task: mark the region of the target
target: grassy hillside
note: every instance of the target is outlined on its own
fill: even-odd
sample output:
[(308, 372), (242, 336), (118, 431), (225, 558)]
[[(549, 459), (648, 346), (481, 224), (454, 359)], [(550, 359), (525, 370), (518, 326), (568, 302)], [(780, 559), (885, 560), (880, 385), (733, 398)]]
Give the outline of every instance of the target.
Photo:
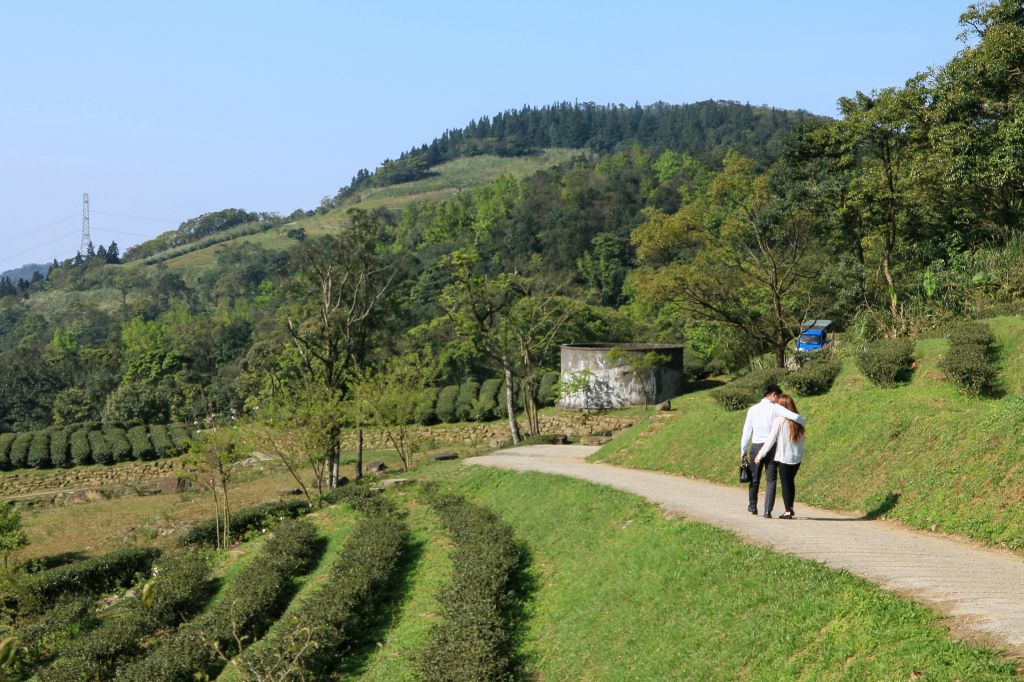
[[(1024, 319), (1007, 317), (989, 320), (996, 333), (1002, 356), (1002, 398), (966, 398), (945, 380), (937, 364), (947, 345), (943, 339), (920, 340), (916, 348), (917, 366), (911, 383), (891, 389), (878, 388), (866, 380), (848, 359), (829, 395), (797, 399), (798, 409), (808, 417), (806, 457), (798, 478), (798, 515), (799, 501), (896, 519), (920, 529), (933, 527), (1015, 549), (1024, 548), (1024, 459), (1019, 455), (1024, 444), (1024, 341)], [(596, 460), (735, 483), (743, 412), (726, 412), (703, 390), (673, 400), (673, 416), (644, 422), (594, 455)], [(746, 505), (744, 494), (737, 488), (737, 505)]]
[(583, 152), (571, 149), (549, 149), (540, 154), (520, 157), (503, 157), (488, 155), (465, 157), (441, 164), (431, 169), (432, 175), (421, 180), (380, 188), (372, 188), (360, 192), (346, 201), (343, 207), (324, 214), (305, 218), (256, 234), (242, 236), (167, 260), (166, 264), (171, 270), (180, 272), (191, 281), (216, 267), (216, 253), (218, 249), (249, 242), (273, 250), (284, 250), (297, 242), (286, 235), (290, 231), (301, 227), (310, 237), (329, 233), (349, 208), (356, 207), (367, 209), (398, 209), (406, 204), (418, 201), (438, 201), (449, 197), (462, 190), (484, 185), (503, 175), (510, 175), (520, 178), (567, 161)]

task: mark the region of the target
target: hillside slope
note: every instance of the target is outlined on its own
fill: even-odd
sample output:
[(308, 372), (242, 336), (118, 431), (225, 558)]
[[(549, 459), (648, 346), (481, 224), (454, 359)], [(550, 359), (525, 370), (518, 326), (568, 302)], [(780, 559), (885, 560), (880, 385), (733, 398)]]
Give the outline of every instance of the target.
[[(797, 399), (798, 408), (808, 419), (806, 459), (797, 480), (797, 514), (801, 502), (895, 519), (915, 527), (939, 529), (1019, 550), (1024, 547), (1024, 461), (1020, 454), (1024, 439), (1024, 386), (1020, 369), (1024, 360), (1024, 318), (1007, 317), (990, 320), (1002, 351), (1003, 398), (966, 398), (945, 380), (937, 364), (947, 345), (943, 339), (924, 339), (916, 345), (917, 366), (911, 383), (890, 389), (873, 386), (848, 359), (829, 395)], [(707, 391), (697, 391), (673, 400), (673, 417), (645, 420), (594, 455), (594, 460), (735, 483), (743, 412), (726, 412)], [(738, 487), (736, 504), (746, 506), (745, 496)]]

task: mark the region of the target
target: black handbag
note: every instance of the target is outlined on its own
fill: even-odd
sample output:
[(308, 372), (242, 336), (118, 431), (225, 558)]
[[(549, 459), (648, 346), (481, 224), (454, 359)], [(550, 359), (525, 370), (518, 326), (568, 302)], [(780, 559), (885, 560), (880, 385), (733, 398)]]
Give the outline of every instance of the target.
[(739, 468), (739, 483), (750, 483), (752, 479), (752, 474), (749, 462), (745, 456), (741, 459), (741, 464)]

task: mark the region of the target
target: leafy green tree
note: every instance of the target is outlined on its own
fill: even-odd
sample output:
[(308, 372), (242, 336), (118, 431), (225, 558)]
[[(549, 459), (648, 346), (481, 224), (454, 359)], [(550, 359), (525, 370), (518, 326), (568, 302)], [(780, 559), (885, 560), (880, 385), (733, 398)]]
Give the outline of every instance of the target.
[(771, 350), (779, 367), (785, 364), (786, 349), (806, 309), (806, 287), (816, 277), (810, 246), (819, 226), (814, 216), (776, 184), (770, 174), (758, 174), (755, 165), (749, 160), (732, 153), (726, 157), (724, 170), (711, 183), (707, 196), (698, 198), (670, 217), (656, 214), (633, 234), (640, 260), (650, 265), (636, 273), (633, 283), (638, 294), (650, 301), (675, 303), (696, 319), (729, 324), (756, 345)]
[(416, 452), (420, 449), (420, 441), (414, 434), (422, 391), (435, 379), (435, 369), (431, 359), (420, 354), (411, 354), (391, 359), (376, 370), (364, 370), (352, 385), (352, 399), (361, 413), (360, 417), (381, 428), (402, 462), (403, 470), (407, 471), (413, 464)]
[[(403, 273), (402, 253), (397, 250), (380, 214), (353, 209), (348, 212), (348, 220), (333, 236), (304, 242), (298, 249), (296, 257), (297, 274), (292, 283), (292, 294), (297, 302), (287, 313), (287, 330), (299, 357), (299, 377), (307, 386), (317, 386), (325, 405), (341, 405), (346, 398), (351, 377), (364, 367), (375, 333), (382, 331), (381, 321), (391, 312), (400, 279)], [(333, 487), (339, 476), (339, 439), (345, 416), (339, 412), (336, 419), (326, 424), (310, 425), (327, 430), (324, 439), (329, 484)]]

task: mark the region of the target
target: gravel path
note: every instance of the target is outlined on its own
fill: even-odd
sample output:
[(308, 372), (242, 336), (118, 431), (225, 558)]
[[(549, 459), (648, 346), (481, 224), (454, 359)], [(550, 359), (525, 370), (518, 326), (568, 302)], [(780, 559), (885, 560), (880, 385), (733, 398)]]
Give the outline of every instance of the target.
[[(959, 539), (901, 528), (894, 524), (812, 507), (796, 502), (796, 520), (766, 519), (748, 514), (746, 489), (671, 475), (585, 461), (597, 447), (544, 445), (515, 448), (465, 460), (466, 464), (561, 475), (597, 483), (642, 496), (669, 512), (732, 531), (746, 540), (782, 552), (816, 560), (832, 568), (843, 569), (888, 589), (929, 605), (950, 617), (953, 635), (1009, 648), (1013, 654), (1024, 657), (1024, 606), (1020, 595), (1024, 585), (1024, 559), (1008, 552), (984, 548)], [(783, 512), (780, 495), (776, 502), (776, 514)]]

